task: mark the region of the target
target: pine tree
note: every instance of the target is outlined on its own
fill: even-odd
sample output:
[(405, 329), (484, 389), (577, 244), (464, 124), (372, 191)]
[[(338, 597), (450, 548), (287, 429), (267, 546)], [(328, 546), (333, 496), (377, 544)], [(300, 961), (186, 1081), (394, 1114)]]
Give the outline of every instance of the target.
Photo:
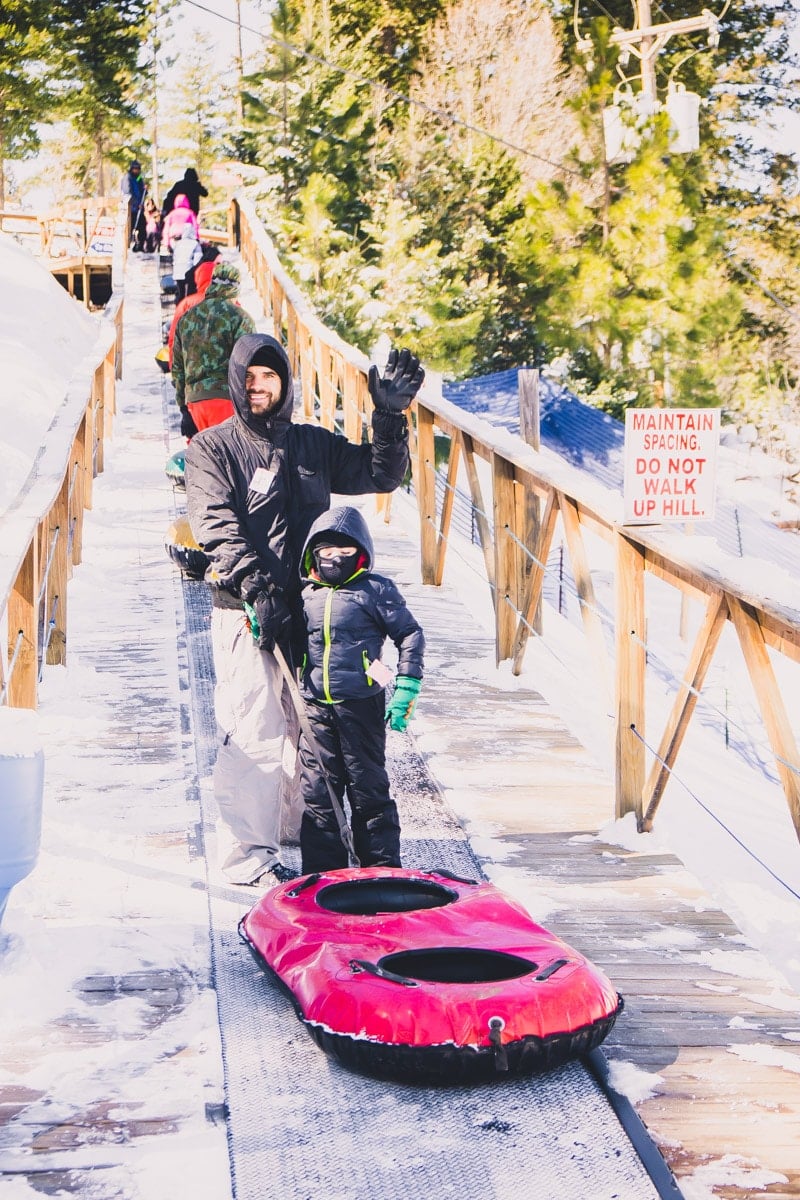
[(114, 157), (115, 144), (128, 139), (141, 120), (137, 105), (141, 98), (137, 66), (149, 0), (53, 0), (50, 10), (50, 31), (62, 55), (60, 101), (60, 111), (70, 119), (83, 150), (82, 185), (86, 193), (105, 194), (107, 189), (106, 164), (109, 157)]
[(165, 177), (180, 176), (188, 164), (194, 167), (202, 179), (210, 175), (211, 167), (216, 159), (230, 154), (229, 132), (234, 126), (236, 103), (235, 87), (227, 64), (221, 64), (210, 36), (203, 33), (183, 42), (172, 76), (164, 108), (162, 128), (164, 143), (164, 161)]
[(36, 153), (41, 144), (37, 125), (46, 119), (55, 104), (52, 49), (52, 41), (48, 33), (50, 6), (35, 0), (4, 0), (0, 17), (0, 208), (4, 207), (6, 196), (4, 160), (21, 160)]

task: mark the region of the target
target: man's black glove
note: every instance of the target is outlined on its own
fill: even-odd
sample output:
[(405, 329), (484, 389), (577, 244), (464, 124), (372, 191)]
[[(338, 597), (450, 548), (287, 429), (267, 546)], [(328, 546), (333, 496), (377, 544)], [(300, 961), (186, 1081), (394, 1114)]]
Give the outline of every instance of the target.
[(180, 408), (181, 417), (180, 428), (181, 434), (188, 440), (198, 433), (198, 429), (187, 405)]
[(270, 592), (260, 591), (253, 594), (244, 603), (244, 608), (252, 636), (262, 650), (274, 651), (276, 644), (287, 645), (290, 639), (291, 627), (291, 614), (281, 591), (275, 590)]
[(418, 360), (408, 349), (397, 350), (393, 348), (389, 354), (383, 376), (380, 376), (377, 366), (370, 366), (368, 381), (369, 390), (375, 409), (398, 413), (407, 409), (424, 381), (425, 373)]

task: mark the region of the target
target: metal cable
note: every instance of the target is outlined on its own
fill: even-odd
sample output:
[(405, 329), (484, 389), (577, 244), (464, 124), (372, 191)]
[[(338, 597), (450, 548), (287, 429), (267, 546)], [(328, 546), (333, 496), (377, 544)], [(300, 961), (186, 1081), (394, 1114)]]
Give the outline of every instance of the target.
[(17, 636), (13, 652), (8, 667), (7, 678), (0, 691), (0, 704), (4, 704), (9, 689), (12, 677), (24, 638), (24, 631), (19, 630)]
[(633, 723), (630, 728), (634, 734), (654, 757), (669, 773), (708, 816), (712, 818), (738, 845), (751, 858), (760, 866), (778, 883), (782, 886), (796, 899), (800, 900), (800, 894), (778, 875), (753, 851), (748, 847), (724, 821), (697, 796), (681, 777), (677, 775), (649, 744)]
[[(407, 105), (416, 107), (450, 125), (455, 125), (486, 138), (522, 155), (546, 164), (557, 170), (582, 178), (582, 173), (564, 164), (560, 164), (457, 117), (446, 111), (409, 96), (394, 87), (381, 83), (339, 65), (324, 57), (299, 48), (284, 40), (241, 23), (243, 30), (296, 56), (329, 68), (361, 85), (369, 87)], [(194, 0), (183, 0), (184, 3), (230, 24), (239, 24), (235, 18), (225, 16)]]

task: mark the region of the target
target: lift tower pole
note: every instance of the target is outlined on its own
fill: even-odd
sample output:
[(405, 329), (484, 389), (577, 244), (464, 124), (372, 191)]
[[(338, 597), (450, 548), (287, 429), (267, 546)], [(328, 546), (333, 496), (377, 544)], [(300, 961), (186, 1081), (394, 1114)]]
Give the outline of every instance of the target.
[(641, 61), (642, 91), (654, 101), (657, 97), (655, 66), (656, 57), (672, 36), (707, 30), (709, 35), (709, 45), (716, 46), (719, 40), (719, 23), (717, 17), (706, 7), (699, 16), (653, 25), (652, 21), (651, 0), (636, 0), (637, 24), (632, 31), (616, 30), (610, 36), (610, 43), (631, 50)]

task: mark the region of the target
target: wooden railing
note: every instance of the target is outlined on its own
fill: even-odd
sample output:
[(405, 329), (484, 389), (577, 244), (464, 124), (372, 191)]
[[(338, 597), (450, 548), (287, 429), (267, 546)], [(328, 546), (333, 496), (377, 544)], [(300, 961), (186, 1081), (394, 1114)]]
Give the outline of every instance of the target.
[(104, 468), (104, 443), (112, 433), (116, 383), (121, 374), (123, 301), (122, 274), (124, 259), (124, 229), (117, 229), (114, 258), (114, 294), (104, 310), (96, 342), (75, 373), (66, 394), (53, 417), (28, 476), (13, 503), (0, 517), (0, 628), (6, 618), (7, 654), (0, 657), (0, 702), (16, 707), (37, 708), (38, 681), (45, 663), (66, 663), (68, 642), (68, 582), (82, 555), (83, 513), (92, 507), (93, 480)]
[[(616, 816), (635, 812), (640, 828), (649, 829), (682, 745), (723, 629), (729, 624), (735, 629), (796, 831), (800, 838), (800, 755), (770, 651), (800, 663), (800, 623), (796, 582), (770, 569), (770, 597), (742, 580), (741, 563), (716, 547), (709, 564), (706, 542), (669, 529), (623, 526), (621, 496), (598, 485), (566, 463), (560, 464), (444, 400), (433, 376), (425, 384), (413, 407), (413, 485), (419, 512), (422, 578), (433, 586), (443, 583), (456, 487), (463, 487), (471, 497), (486, 579), (494, 605), (496, 661), (511, 660), (515, 673), (521, 668), (541, 596), (549, 548), (559, 526), (580, 600), (592, 686), (606, 691), (613, 720)], [(338, 420), (348, 438), (359, 442), (369, 426), (368, 358), (324, 326), (284, 270), (251, 202), (239, 195), (232, 201), (232, 219), (241, 251), (277, 337), (283, 338), (301, 387), (304, 417), (332, 428)], [(661, 735), (651, 743), (652, 766), (647, 770), (646, 705), (648, 608), (644, 581), (648, 573), (702, 604), (703, 616)], [(612, 549), (615, 592), (611, 654), (596, 598), (591, 547), (597, 539)], [(446, 474), (442, 500), (437, 503), (436, 460), (446, 445)]]

